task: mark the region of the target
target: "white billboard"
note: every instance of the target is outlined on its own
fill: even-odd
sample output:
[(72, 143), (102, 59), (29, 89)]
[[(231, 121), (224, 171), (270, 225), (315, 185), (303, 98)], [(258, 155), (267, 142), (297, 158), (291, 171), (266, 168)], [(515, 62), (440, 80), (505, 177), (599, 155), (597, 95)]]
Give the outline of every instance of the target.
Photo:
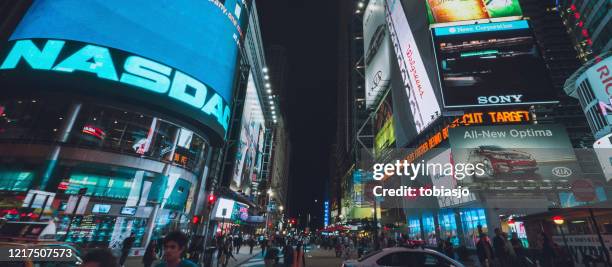
[(405, 89), (408, 96), (411, 111), (416, 128), (417, 134), (421, 132), (441, 115), (441, 110), (432, 85), (427, 72), (405, 13), (400, 0), (386, 0), (386, 19), (388, 28)]
[(385, 18), (385, 0), (371, 0), (368, 5), (364, 13), (363, 22), (364, 45), (365, 81), (365, 91), (366, 107), (369, 108), (376, 103), (377, 98), (387, 89), (390, 83), (391, 74), (390, 65), (390, 40)]

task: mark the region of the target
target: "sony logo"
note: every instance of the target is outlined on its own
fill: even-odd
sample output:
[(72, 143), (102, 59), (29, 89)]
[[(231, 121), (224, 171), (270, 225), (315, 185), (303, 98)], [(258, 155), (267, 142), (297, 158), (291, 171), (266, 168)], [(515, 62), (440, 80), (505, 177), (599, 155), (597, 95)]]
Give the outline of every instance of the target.
[(99, 78), (110, 80), (137, 87), (158, 94), (163, 94), (170, 98), (177, 100), (193, 108), (198, 109), (204, 114), (213, 116), (226, 131), (230, 117), (230, 109), (219, 94), (201, 82), (186, 74), (170, 67), (148, 59), (134, 55), (128, 56), (122, 67), (124, 71), (117, 73), (109, 48), (87, 44), (61, 61), (57, 62), (60, 54), (65, 46), (65, 41), (57, 40), (47, 40), (42, 49), (38, 48), (32, 40), (18, 40), (0, 66), (0, 70), (15, 69), (22, 59), (33, 69), (63, 72), (83, 71), (94, 74)]
[(480, 96), (477, 98), (478, 104), (493, 104), (514, 103), (521, 103), (523, 95), (502, 95), (498, 96)]

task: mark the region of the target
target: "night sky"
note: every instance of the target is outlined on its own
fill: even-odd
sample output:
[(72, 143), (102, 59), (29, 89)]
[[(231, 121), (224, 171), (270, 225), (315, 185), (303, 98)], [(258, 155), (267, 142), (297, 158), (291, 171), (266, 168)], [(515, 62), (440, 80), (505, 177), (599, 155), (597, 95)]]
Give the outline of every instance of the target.
[(288, 61), (287, 88), (289, 95), (287, 101), (289, 128), (292, 143), (288, 210), (290, 216), (296, 217), (300, 214), (304, 224), (306, 219), (307, 213), (311, 213), (311, 226), (316, 227), (322, 226), (322, 201), (326, 182), (329, 178), (330, 150), (335, 134), (336, 115), (337, 69), (337, 13), (338, 5), (336, 1), (322, 0), (257, 0), (263, 42), (265, 46), (280, 45), (286, 49)]

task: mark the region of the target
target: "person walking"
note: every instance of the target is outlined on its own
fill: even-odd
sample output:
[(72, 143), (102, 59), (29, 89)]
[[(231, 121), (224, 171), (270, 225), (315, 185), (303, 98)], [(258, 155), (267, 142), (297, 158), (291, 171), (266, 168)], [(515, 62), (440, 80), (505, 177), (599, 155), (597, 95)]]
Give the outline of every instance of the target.
[(278, 250), (270, 244), (267, 247), (267, 251), (265, 255), (264, 260), (265, 267), (274, 267), (276, 262), (278, 261)]
[(487, 235), (485, 233), (481, 233), (476, 245), (477, 250), (477, 254), (479, 261), (481, 267), (493, 267), (494, 265), (494, 252), (489, 239)]
[(135, 241), (135, 235), (132, 231), (128, 237), (124, 239), (122, 243), (121, 256), (119, 261), (119, 265), (122, 266), (124, 266), (124, 264)]
[(291, 242), (287, 242), (287, 243), (284, 247), (282, 253), (283, 251), (283, 266), (286, 267), (292, 267), (294, 259), (294, 251), (293, 246), (289, 243)]
[(266, 249), (268, 245), (268, 240), (265, 238), (264, 237), (260, 244), (261, 251), (261, 255), (264, 256), (266, 251)]
[(157, 240), (154, 239), (150, 241), (145, 250), (142, 261), (144, 267), (151, 267), (156, 260), (158, 260), (157, 245)]
[(236, 249), (236, 254), (239, 254), (240, 249), (243, 244), (243, 237), (239, 234), (235, 239), (234, 245)]
[(256, 243), (254, 238), (252, 237), (251, 237), (247, 240), (247, 244), (249, 247), (249, 254), (252, 255), (254, 246), (255, 246), (255, 242)]
[(84, 267), (119, 267), (117, 259), (109, 249), (94, 249), (87, 252), (84, 256), (82, 260), (83, 262), (81, 266)]
[(187, 259), (182, 259), (188, 242), (188, 237), (183, 233), (179, 231), (174, 231), (167, 234), (163, 241), (163, 245), (164, 257), (163, 261), (157, 264), (156, 267), (198, 267), (195, 263)]
[(498, 260), (502, 267), (506, 267), (510, 266), (510, 260), (507, 248), (506, 247), (506, 243), (505, 238), (502, 231), (498, 228), (494, 228), (495, 236), (493, 239), (493, 247), (495, 254), (496, 259)]

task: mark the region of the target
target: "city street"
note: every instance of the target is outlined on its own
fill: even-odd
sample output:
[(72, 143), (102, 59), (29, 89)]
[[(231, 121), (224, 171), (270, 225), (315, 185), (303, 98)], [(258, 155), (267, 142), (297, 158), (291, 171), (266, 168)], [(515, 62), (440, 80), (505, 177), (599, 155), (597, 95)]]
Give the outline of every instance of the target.
[(0, 0), (0, 256), (1, 263), (14, 259), (36, 266), (62, 258), (67, 266), (135, 267), (148, 265), (192, 267), (196, 265), (265, 266), (264, 256), (275, 258), (278, 248), (304, 248), (306, 267), (427, 266), (612, 267), (612, 0), (63, 0)]

